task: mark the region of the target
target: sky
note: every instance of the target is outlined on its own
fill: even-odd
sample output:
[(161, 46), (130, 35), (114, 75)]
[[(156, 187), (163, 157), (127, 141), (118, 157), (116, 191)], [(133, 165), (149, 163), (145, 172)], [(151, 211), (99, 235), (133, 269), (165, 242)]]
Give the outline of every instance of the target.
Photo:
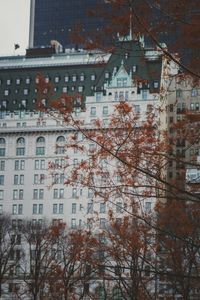
[[(25, 51), (28, 46), (29, 25), (30, 7), (30, 0), (0, 0), (0, 56), (7, 55), (12, 55), (25, 54)], [(19, 44), (20, 48), (14, 51), (14, 44)]]

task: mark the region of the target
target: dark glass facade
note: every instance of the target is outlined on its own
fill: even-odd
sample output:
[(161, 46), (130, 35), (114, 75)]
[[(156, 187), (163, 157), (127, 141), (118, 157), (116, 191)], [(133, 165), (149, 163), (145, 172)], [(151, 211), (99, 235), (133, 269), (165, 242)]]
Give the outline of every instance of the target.
[(33, 28), (33, 46), (36, 47), (41, 46), (45, 46), (49, 45), (51, 40), (56, 40), (60, 43), (65, 47), (68, 47), (73, 45), (71, 41), (70, 34), (73, 30), (74, 26), (79, 25), (84, 32), (92, 30), (100, 30), (103, 21), (96, 17), (92, 17), (88, 15), (90, 10), (96, 9), (96, 5), (100, 5), (104, 3), (104, 0), (39, 0), (34, 0), (34, 5), (31, 13), (34, 17)]

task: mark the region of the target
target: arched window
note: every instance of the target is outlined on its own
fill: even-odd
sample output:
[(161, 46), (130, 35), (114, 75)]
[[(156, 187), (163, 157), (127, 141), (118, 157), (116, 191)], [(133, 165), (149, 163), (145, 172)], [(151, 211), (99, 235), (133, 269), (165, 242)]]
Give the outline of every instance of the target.
[(65, 142), (65, 140), (64, 136), (61, 136), (57, 137), (56, 141), (57, 143), (61, 143)]
[(17, 139), (17, 145), (24, 145), (25, 143), (25, 139), (22, 137), (21, 137)]
[(21, 137), (19, 137), (16, 142), (16, 147), (17, 145), (16, 152), (16, 156), (24, 156), (25, 154), (25, 138)]
[(57, 136), (56, 143), (57, 143), (56, 146), (56, 154), (64, 154), (65, 152), (65, 137), (63, 136), (59, 136), (58, 138)]
[(36, 143), (45, 143), (45, 138), (41, 136), (37, 138)]
[(45, 138), (41, 136), (37, 138), (36, 141), (36, 155), (45, 155)]
[(6, 143), (6, 142), (5, 138), (0, 138), (0, 145), (5, 145)]

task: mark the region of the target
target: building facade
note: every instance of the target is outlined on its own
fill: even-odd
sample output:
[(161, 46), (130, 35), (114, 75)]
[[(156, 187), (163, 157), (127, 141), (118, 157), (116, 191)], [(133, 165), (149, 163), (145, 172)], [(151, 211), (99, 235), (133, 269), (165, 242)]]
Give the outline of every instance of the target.
[[(84, 121), (85, 127), (92, 128), (95, 120), (100, 119), (106, 125), (117, 103), (123, 99), (129, 102), (136, 112), (144, 116), (150, 106), (157, 107), (159, 100), (158, 94), (160, 83), (162, 61), (160, 55), (147, 50), (142, 54), (147, 68), (140, 67), (140, 58), (131, 55), (132, 51), (141, 47), (137, 41), (129, 46), (127, 45), (126, 51), (119, 54), (119, 48), (112, 54), (77, 52), (71, 52), (63, 54), (55, 54), (51, 57), (33, 58), (22, 57), (2, 59), (0, 63), (1, 73), (1, 120), (0, 124), (1, 128), (1, 189), (0, 193), (1, 199), (1, 212), (12, 214), (14, 218), (27, 218), (35, 220), (52, 219), (57, 219), (65, 221), (73, 228), (87, 222), (87, 212), (92, 199), (92, 195), (89, 190), (65, 186), (65, 173), (50, 171), (48, 167), (51, 162), (64, 166), (65, 154), (64, 145), (74, 131), (63, 126), (62, 121), (51, 118), (45, 113), (37, 111), (37, 100), (40, 96), (37, 86), (38, 74), (42, 74), (46, 83), (52, 83), (53, 94), (52, 98), (56, 99), (62, 95), (68, 94), (72, 95), (77, 93), (83, 97), (84, 109), (80, 108), (75, 117)], [(75, 165), (80, 160), (79, 153), (70, 152), (71, 163)], [(50, 103), (45, 91), (42, 97), (42, 104), (47, 107)], [(147, 78), (140, 85), (132, 80), (136, 77)], [(155, 69), (154, 78), (151, 78), (151, 69)], [(95, 209), (100, 212), (100, 207)], [(106, 218), (104, 213), (101, 218)]]

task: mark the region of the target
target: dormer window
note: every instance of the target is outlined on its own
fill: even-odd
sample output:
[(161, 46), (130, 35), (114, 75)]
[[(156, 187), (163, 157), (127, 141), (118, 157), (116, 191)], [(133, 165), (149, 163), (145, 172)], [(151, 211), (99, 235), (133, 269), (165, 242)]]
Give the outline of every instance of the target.
[(137, 66), (135, 64), (132, 68), (133, 73), (135, 73), (137, 70)]
[(79, 86), (78, 88), (78, 92), (83, 92), (83, 86)]
[(65, 82), (68, 82), (69, 80), (69, 75), (66, 75), (64, 79)]
[(84, 81), (85, 80), (85, 76), (86, 75), (82, 74), (80, 76), (80, 81)]
[(60, 79), (59, 76), (56, 76), (54, 79), (55, 83), (58, 83)]
[(63, 93), (67, 93), (67, 87), (65, 85), (62, 89)]
[(29, 91), (28, 89), (24, 89), (24, 95), (28, 95)]
[(93, 82), (96, 78), (95, 74), (91, 74), (91, 79)]
[(77, 79), (77, 76), (75, 75), (72, 76), (72, 80), (74, 83)]
[(154, 81), (153, 86), (156, 90), (159, 86), (159, 82), (158, 81)]
[(127, 51), (125, 54), (125, 59), (128, 59), (129, 55), (129, 53)]
[(3, 101), (2, 102), (2, 108), (7, 108), (7, 101), (5, 100)]
[(9, 95), (9, 90), (4, 90), (4, 95), (7, 96)]
[(108, 79), (109, 79), (110, 74), (109, 73), (107, 70), (105, 73), (105, 78)]
[(27, 100), (22, 100), (21, 102), (21, 106), (22, 108), (26, 108), (27, 104)]
[(27, 77), (25, 81), (27, 83), (25, 84), (30, 84), (31, 79), (28, 77)]

